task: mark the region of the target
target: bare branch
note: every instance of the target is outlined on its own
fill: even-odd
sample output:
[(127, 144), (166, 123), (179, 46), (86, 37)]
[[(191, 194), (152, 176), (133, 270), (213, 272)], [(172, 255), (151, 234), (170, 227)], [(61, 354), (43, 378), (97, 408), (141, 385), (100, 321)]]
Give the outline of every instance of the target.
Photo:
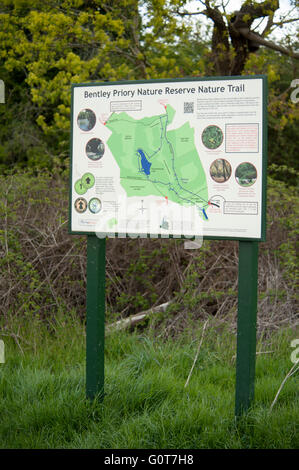
[(291, 23), (297, 21), (299, 21), (299, 18), (290, 18), (292, 19), (283, 20), (279, 22), (273, 22), (273, 25), (276, 26), (283, 26), (284, 24)]
[(272, 15), (269, 15), (267, 23), (261, 35), (262, 36), (264, 37), (265, 36), (268, 31), (269, 33), (273, 25), (273, 20), (274, 14), (270, 14)]
[(288, 378), (295, 374), (299, 369), (298, 362), (294, 363), (292, 367), (287, 374), (282, 382), (274, 399), (270, 407), (270, 410), (271, 412), (273, 408), (283, 387)]
[(184, 386), (185, 389), (188, 385), (191, 376), (200, 351), (203, 340), (205, 330), (208, 323), (208, 320), (205, 321), (203, 328), (201, 338), (196, 354), (190, 371), (188, 377)]
[(292, 52), (292, 51), (271, 41), (265, 39), (259, 35), (252, 32), (250, 32), (248, 28), (240, 28), (238, 30), (241, 35), (249, 40), (253, 41), (259, 44), (269, 48), (277, 51), (294, 58), (299, 59), (299, 53)]
[(180, 9), (176, 9), (175, 12), (177, 14), (180, 16), (194, 16), (199, 15), (201, 14), (206, 15), (206, 10), (194, 12), (189, 12), (185, 10), (183, 11), (178, 10)]
[(127, 318), (119, 320), (111, 324), (106, 326), (106, 333), (109, 334), (110, 332), (135, 326), (136, 324), (141, 322), (149, 316), (153, 314), (158, 313), (165, 312), (167, 308), (173, 301), (173, 300), (162, 304), (155, 307), (153, 307), (148, 310), (132, 315)]

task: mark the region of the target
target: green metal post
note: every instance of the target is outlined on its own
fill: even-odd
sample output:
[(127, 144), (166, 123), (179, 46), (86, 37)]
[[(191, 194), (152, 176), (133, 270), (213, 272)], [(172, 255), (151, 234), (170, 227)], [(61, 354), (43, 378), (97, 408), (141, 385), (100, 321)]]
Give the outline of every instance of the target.
[(104, 396), (104, 349), (105, 327), (105, 252), (106, 239), (100, 239), (94, 235), (87, 235), (87, 294), (86, 317), (86, 395), (88, 399), (93, 399), (97, 396), (102, 400)]
[(237, 352), (236, 371), (236, 385), (235, 414), (237, 417), (248, 410), (253, 400), (254, 396), (255, 365), (256, 353), (256, 328), (257, 306), (258, 257), (258, 242), (254, 241), (239, 241), (239, 275), (238, 298)]

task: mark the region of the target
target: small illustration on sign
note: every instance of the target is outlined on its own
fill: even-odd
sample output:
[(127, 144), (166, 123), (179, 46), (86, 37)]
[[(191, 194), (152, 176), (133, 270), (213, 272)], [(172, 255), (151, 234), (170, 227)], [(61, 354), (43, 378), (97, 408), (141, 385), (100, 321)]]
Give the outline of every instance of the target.
[(223, 133), (221, 129), (218, 126), (214, 125), (208, 125), (204, 130), (202, 134), (202, 141), (205, 146), (209, 149), (216, 149), (222, 144), (223, 140)]
[(254, 165), (248, 162), (244, 162), (239, 165), (236, 170), (235, 175), (236, 180), (238, 184), (244, 187), (252, 186), (256, 181), (257, 177), (257, 171)]
[(77, 120), (78, 125), (81, 130), (86, 131), (90, 131), (95, 126), (96, 122), (96, 116), (94, 112), (92, 110), (88, 109), (83, 109), (79, 114)]
[(76, 181), (74, 186), (75, 188), (76, 193), (80, 195), (82, 195), (86, 193), (87, 189), (84, 184), (83, 185), (82, 179), (80, 179)]
[(105, 147), (104, 144), (101, 139), (97, 138), (94, 138), (89, 141), (88, 142), (86, 146), (86, 154), (89, 159), (96, 161), (96, 160), (100, 160), (103, 156), (105, 151)]
[(81, 180), (83, 184), (87, 190), (92, 188), (94, 186), (95, 182), (95, 178), (93, 174), (91, 173), (86, 173), (82, 176)]
[(75, 191), (80, 195), (82, 195), (84, 194), (90, 189), (94, 186), (95, 182), (95, 178), (93, 174), (91, 173), (85, 173), (82, 177), (81, 179), (77, 180), (74, 186), (75, 187)]
[(82, 213), (86, 211), (87, 207), (87, 201), (83, 198), (77, 198), (75, 202), (74, 206), (77, 212)]
[(95, 214), (101, 211), (102, 205), (101, 201), (97, 198), (93, 198), (89, 201), (88, 206), (89, 210), (94, 214)]
[(213, 180), (218, 183), (223, 183), (229, 180), (232, 171), (230, 163), (225, 159), (217, 159), (211, 164), (210, 169), (210, 175)]

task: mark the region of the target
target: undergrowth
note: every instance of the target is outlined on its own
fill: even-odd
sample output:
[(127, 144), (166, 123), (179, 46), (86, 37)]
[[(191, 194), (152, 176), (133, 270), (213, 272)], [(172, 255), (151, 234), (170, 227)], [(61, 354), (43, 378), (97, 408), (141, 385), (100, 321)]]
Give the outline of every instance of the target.
[[(11, 318), (28, 316), (47, 321), (54, 317), (57, 310), (74, 311), (82, 320), (85, 316), (86, 274), (86, 237), (68, 235), (68, 184), (59, 177), (43, 172), (37, 175), (27, 172), (0, 177), (0, 264), (1, 268), (0, 297), (0, 314), (9, 325)], [(204, 319), (210, 316), (229, 322), (234, 330), (237, 310), (238, 243), (233, 241), (205, 241), (199, 250), (185, 250), (183, 240), (139, 239), (107, 239), (106, 290), (107, 322), (118, 320), (168, 301), (172, 301), (165, 314), (158, 315), (157, 329), (167, 337), (183, 331), (189, 319)], [(297, 241), (298, 237), (298, 197), (295, 188), (287, 187), (284, 183), (268, 179), (267, 242), (259, 244), (259, 277), (258, 328), (259, 334), (298, 323), (298, 316), (296, 289), (298, 285)]]

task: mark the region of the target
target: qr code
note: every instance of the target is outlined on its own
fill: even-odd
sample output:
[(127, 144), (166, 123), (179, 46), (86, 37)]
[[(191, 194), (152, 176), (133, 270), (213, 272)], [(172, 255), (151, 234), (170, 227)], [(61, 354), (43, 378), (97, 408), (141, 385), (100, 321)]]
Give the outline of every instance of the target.
[(194, 102), (184, 102), (184, 113), (194, 113)]

